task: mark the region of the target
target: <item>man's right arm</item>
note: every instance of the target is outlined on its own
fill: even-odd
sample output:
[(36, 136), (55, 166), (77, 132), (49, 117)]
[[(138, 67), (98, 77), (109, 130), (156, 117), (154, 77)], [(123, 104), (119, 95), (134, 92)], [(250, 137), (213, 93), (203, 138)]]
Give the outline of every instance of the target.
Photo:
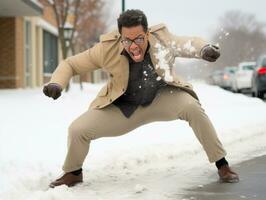
[(66, 87), (70, 80), (72, 76), (79, 74), (81, 74), (95, 70), (102, 67), (103, 65), (103, 56), (102, 45), (103, 44), (99, 43), (93, 47), (85, 51), (74, 56), (72, 56), (60, 62), (60, 63), (52, 75), (51, 79), (49, 83), (43, 87), (43, 93), (47, 96), (53, 98), (54, 100), (61, 96), (61, 94), (62, 90)]
[(102, 45), (100, 42), (93, 47), (87, 50), (76, 55), (70, 57), (65, 60), (61, 61), (60, 63), (52, 75), (51, 79), (49, 83), (54, 83), (58, 84), (64, 89), (70, 81), (71, 77), (78, 74), (82, 74), (88, 72), (98, 69), (102, 67), (103, 60), (103, 56)]

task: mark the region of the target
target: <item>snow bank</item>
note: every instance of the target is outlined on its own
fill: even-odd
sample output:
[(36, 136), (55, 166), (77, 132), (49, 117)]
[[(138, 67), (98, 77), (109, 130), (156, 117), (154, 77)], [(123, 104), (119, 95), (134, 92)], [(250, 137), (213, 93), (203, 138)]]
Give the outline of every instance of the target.
[[(123, 136), (111, 138), (102, 138), (92, 142), (90, 152), (84, 165), (84, 183), (74, 188), (60, 187), (53, 189), (48, 188), (48, 183), (60, 174), (66, 151), (67, 130), (70, 123), (88, 108), (90, 103), (102, 85), (95, 85), (87, 84), (81, 92), (78, 85), (74, 85), (69, 93), (65, 93), (57, 101), (47, 98), (42, 94), (41, 89), (15, 90), (0, 90), (0, 124), (0, 199), (6, 200), (13, 199), (19, 200), (86, 199), (102, 199), (106, 200), (131, 199), (177, 199), (178, 194), (182, 194), (182, 188), (192, 186), (196, 180), (202, 179), (202, 183), (213, 181), (209, 178), (212, 173), (216, 173), (215, 167), (207, 162), (207, 158), (188, 124), (179, 120), (168, 122), (157, 122), (143, 126)], [(234, 94), (214, 86), (210, 86), (202, 83), (195, 83), (194, 87), (199, 96), (203, 107), (212, 121), (228, 153), (227, 157), (230, 163), (237, 163), (265, 153), (266, 149), (264, 142), (266, 138), (266, 104), (262, 100), (245, 96), (241, 94)]]

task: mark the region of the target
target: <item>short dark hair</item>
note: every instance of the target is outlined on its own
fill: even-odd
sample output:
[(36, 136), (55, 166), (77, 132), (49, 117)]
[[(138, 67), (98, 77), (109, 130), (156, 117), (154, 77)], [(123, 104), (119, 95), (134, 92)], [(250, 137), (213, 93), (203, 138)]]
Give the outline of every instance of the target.
[(140, 10), (136, 9), (129, 9), (127, 10), (121, 14), (117, 20), (119, 33), (121, 34), (122, 27), (132, 27), (140, 25), (142, 25), (144, 32), (147, 32), (148, 28), (148, 25), (147, 18), (144, 13)]

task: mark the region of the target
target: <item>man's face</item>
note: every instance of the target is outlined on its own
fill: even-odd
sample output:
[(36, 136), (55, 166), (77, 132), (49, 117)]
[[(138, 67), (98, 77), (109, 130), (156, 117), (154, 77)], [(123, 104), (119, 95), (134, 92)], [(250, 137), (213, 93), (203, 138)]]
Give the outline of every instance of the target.
[(144, 32), (142, 25), (137, 25), (139, 26), (129, 27), (122, 27), (121, 32), (122, 39), (122, 43), (125, 49), (131, 57), (135, 62), (139, 62), (143, 61), (146, 50), (148, 46), (148, 38), (149, 34)]

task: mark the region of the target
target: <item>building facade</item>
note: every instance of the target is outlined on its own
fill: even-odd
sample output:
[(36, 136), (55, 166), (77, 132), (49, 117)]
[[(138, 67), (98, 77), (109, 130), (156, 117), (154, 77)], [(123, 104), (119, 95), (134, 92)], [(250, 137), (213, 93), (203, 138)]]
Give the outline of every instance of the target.
[[(41, 3), (41, 0), (0, 0), (0, 36), (1, 40), (0, 47), (0, 89), (15, 88), (26, 88), (39, 87), (50, 80), (51, 75), (57, 66), (62, 57), (58, 35), (56, 20), (52, 8)], [(104, 72), (97, 70), (97, 71), (87, 74), (73, 80), (80, 80), (95, 83), (104, 81), (107, 77)]]
[(41, 86), (45, 82), (46, 72), (52, 72), (52, 66), (54, 67), (58, 62), (60, 54), (57, 36), (56, 22), (51, 9), (42, 6), (38, 1), (22, 0), (15, 0), (11, 1), (7, 0), (0, 0), (0, 37), (2, 42), (0, 44), (0, 88), (24, 88)]

